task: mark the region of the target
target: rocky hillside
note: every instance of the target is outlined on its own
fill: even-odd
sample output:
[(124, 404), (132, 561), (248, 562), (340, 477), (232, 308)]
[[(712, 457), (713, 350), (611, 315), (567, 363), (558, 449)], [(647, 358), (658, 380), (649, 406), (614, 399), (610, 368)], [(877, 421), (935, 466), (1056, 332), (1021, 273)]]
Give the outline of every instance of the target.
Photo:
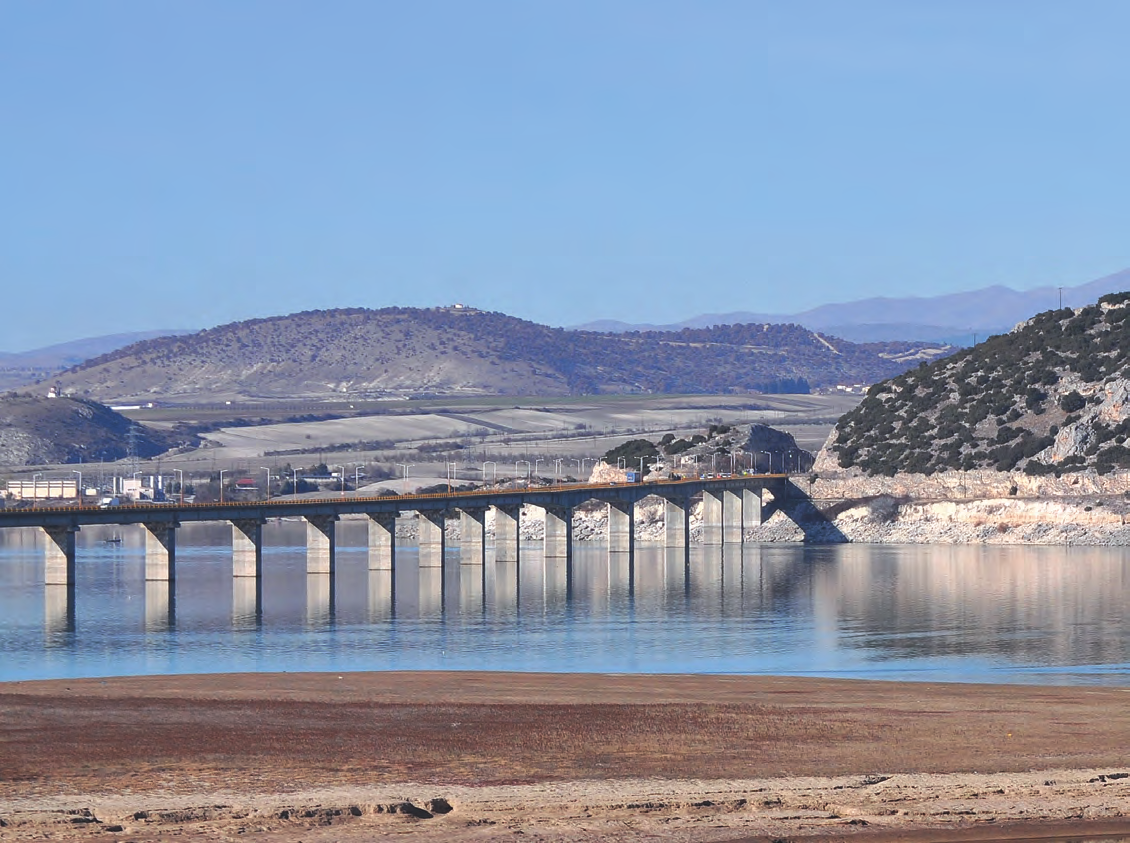
[[(88, 462), (120, 459), (128, 455), (131, 420), (96, 402), (69, 398), (49, 399), (9, 393), (0, 399), (0, 465), (8, 466)], [(167, 450), (172, 444), (163, 433), (138, 425), (135, 437), (137, 455), (141, 457), (154, 456)]]
[(1130, 292), (1103, 296), (1096, 304), (1079, 309), (1064, 308), (1039, 314), (1007, 334), (994, 337), (970, 349), (874, 385), (863, 402), (840, 420), (829, 447), (841, 468), (857, 468), (870, 475), (931, 474), (948, 470), (1022, 471), (1028, 475), (1061, 474), (1093, 469), (1099, 475), (1130, 466), (1130, 331)]
[(317, 311), (229, 324), (188, 336), (150, 340), (95, 358), (56, 377), (67, 393), (103, 400), (190, 400), (264, 398), (372, 397), (418, 395), (661, 393), (787, 392), (842, 383), (867, 383), (899, 373), (922, 357), (932, 359), (953, 349), (918, 343), (853, 344), (790, 325), (734, 325), (676, 331), (614, 334), (556, 329), (500, 314), (453, 308), (419, 309), (393, 308)]

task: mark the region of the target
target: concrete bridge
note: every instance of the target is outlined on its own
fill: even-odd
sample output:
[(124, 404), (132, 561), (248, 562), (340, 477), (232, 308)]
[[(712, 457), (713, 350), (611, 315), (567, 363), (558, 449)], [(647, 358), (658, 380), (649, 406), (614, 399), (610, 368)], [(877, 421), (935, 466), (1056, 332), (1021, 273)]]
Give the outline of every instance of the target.
[(778, 502), (797, 492), (787, 476), (767, 474), (644, 483), (598, 485), (566, 485), (521, 489), (375, 497), (357, 496), (183, 505), (143, 504), (109, 507), (48, 507), (0, 510), (0, 527), (42, 529), (46, 540), (45, 583), (74, 588), (77, 532), (87, 525), (141, 525), (145, 531), (145, 569), (147, 581), (174, 581), (176, 568), (176, 530), (182, 523), (228, 521), (233, 527), (233, 576), (261, 579), (263, 567), (263, 525), (270, 519), (301, 517), (307, 524), (307, 572), (314, 575), (334, 573), (336, 523), (342, 515), (358, 514), (368, 516), (369, 570), (394, 570), (396, 562), (395, 521), (409, 511), (418, 513), (420, 567), (442, 567), (446, 550), (446, 521), (452, 517), (461, 520), (460, 563), (481, 566), (486, 560), (486, 512), (494, 508), (494, 559), (500, 562), (520, 561), (519, 518), (523, 504), (542, 508), (545, 513), (544, 555), (572, 562), (573, 510), (594, 500), (607, 506), (609, 551), (633, 553), (635, 538), (635, 504), (655, 495), (666, 503), (665, 546), (690, 549), (689, 515), (692, 498), (703, 496), (703, 542), (708, 545), (742, 542), (745, 529), (762, 524), (764, 492)]

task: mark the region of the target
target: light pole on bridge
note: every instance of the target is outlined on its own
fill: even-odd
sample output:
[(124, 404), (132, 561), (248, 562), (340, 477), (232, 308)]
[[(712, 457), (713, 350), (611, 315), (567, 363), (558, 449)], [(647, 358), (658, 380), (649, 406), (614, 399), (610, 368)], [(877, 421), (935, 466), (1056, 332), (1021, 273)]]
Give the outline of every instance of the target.
[(403, 473), (402, 480), (403, 480), (402, 489), (405, 494), (407, 493), (407, 481), (409, 474), (409, 469), (415, 465), (413, 464), (395, 464), (403, 469)]

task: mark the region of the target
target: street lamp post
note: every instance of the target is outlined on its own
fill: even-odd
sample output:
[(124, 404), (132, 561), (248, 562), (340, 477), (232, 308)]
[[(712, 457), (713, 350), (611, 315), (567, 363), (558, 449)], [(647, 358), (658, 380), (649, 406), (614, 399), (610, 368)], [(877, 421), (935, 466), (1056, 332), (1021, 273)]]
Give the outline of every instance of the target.
[(335, 465), (331, 467), (339, 468), (340, 486), (340, 495), (344, 496), (345, 491), (344, 487), (345, 483), (345, 465)]
[(402, 486), (402, 490), (406, 495), (407, 485), (407, 481), (409, 474), (409, 469), (415, 465), (413, 464), (395, 464), (403, 469), (403, 474), (402, 478), (403, 482)]
[(486, 469), (488, 465), (492, 467), (492, 483), (497, 484), (497, 461), (484, 461), (482, 465), (482, 479), (484, 483), (486, 479)]
[(223, 469), (219, 471), (219, 501), (222, 505), (224, 501), (224, 493), (223, 480), (224, 474), (230, 470)]
[(554, 460), (555, 468), (555, 484), (560, 484), (560, 472), (561, 464), (565, 461), (564, 458), (557, 458)]
[(71, 474), (77, 474), (78, 478), (76, 492), (76, 501), (81, 505), (83, 500), (82, 473), (80, 470), (72, 470)]
[(543, 458), (536, 458), (534, 462), (533, 473), (538, 473), (538, 467), (542, 461), (547, 461)]
[(180, 505), (184, 505), (184, 493), (183, 470), (179, 469), (173, 469), (174, 474), (178, 476), (178, 483), (179, 501)]
[(359, 482), (361, 470), (360, 464), (355, 467), (355, 492), (359, 487), (360, 483)]
[(768, 451), (759, 451), (756, 453), (760, 453), (766, 455), (767, 459), (767, 469), (769, 474), (772, 474), (772, 453)]
[(271, 492), (270, 488), (271, 482), (271, 469), (268, 467), (259, 467), (266, 472), (265, 496), (266, 500), (270, 501)]
[(517, 483), (517, 479), (519, 471), (518, 466), (524, 463), (527, 467), (527, 486), (529, 483), (529, 477), (532, 464), (527, 460), (517, 460), (515, 463), (515, 483)]

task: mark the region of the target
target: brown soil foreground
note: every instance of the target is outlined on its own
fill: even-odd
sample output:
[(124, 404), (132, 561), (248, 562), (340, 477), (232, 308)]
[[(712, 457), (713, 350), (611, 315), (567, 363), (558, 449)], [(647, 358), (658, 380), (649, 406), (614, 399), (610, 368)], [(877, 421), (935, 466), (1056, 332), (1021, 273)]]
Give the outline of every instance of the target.
[(1001, 840), (1130, 833), (1130, 689), (893, 683), (772, 677), (437, 673), (264, 674), (142, 677), (0, 684), (0, 840), (261, 840), (315, 843), (407, 836), (421, 840), (875, 840)]

